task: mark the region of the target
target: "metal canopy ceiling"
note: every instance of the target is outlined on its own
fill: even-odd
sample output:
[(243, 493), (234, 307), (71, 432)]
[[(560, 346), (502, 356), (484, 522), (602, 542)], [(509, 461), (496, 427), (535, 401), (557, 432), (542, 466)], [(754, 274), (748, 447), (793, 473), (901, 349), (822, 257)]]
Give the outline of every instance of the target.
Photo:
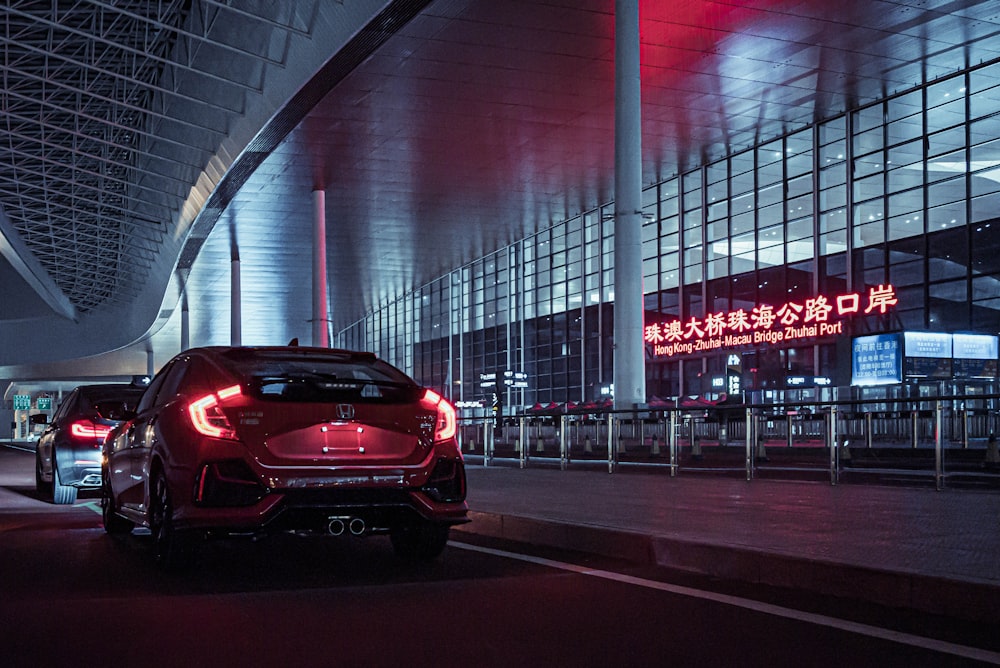
[[(229, 258), (238, 250), (244, 278), (244, 343), (278, 343), (309, 332), (312, 189), (326, 189), (331, 316), (335, 330), (354, 322), (372, 308), (523, 235), (609, 201), (613, 190), (613, 2), (609, 0), (467, 0), (279, 3), (245, 0), (124, 1), (10, 0), (0, 10), (5, 138), (0, 147), (0, 202), (11, 224), (0, 227), (0, 251), (5, 233), (27, 250), (65, 299), (48, 298), (52, 315), (27, 317), (7, 283), (0, 287), (0, 341), (9, 352), (12, 335), (71, 317), (81, 331), (124, 322), (116, 348), (143, 337), (162, 361), (178, 351), (177, 278), (183, 279), (192, 313), (192, 344), (229, 342)], [(797, 0), (750, 2), (643, 0), (642, 5), (643, 171), (648, 183), (845, 110), (1000, 55), (1000, 3), (933, 0)], [(91, 335), (63, 338), (58, 351), (18, 344), (15, 357), (0, 355), (8, 376), (24, 373), (16, 364), (100, 352)], [(124, 320), (116, 314), (140, 310), (151, 316)], [(331, 26), (340, 26), (344, 39), (330, 39)]]
[[(230, 126), (231, 118), (244, 112), (244, 94), (260, 91), (262, 66), (280, 64), (270, 55), (271, 40), (301, 30), (275, 2), (278, 11), (254, 15), (211, 1), (193, 3), (188, 0), (85, 2), (10, 0), (2, 10), (4, 29), (0, 42), (4, 55), (2, 98), (5, 140), (0, 147), (0, 201), (20, 238), (71, 303), (75, 317), (112, 302), (129, 305), (149, 277), (151, 265), (192, 182)], [(239, 22), (239, 31), (216, 26)]]

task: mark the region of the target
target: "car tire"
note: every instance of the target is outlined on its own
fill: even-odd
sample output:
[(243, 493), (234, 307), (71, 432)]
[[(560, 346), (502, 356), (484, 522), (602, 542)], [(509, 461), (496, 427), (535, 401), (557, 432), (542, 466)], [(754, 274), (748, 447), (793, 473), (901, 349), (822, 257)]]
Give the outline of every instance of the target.
[(101, 492), (101, 501), (103, 525), (106, 532), (111, 535), (126, 535), (132, 532), (135, 523), (125, 518), (118, 514), (116, 505), (110, 485), (105, 476), (103, 476)]
[(173, 506), (170, 492), (165, 473), (161, 470), (156, 473), (151, 482), (148, 522), (152, 537), (154, 558), (157, 564), (166, 570), (173, 571), (184, 570), (192, 565), (195, 555), (195, 547), (188, 533), (177, 530), (173, 522)]
[(52, 495), (53, 491), (51, 482), (47, 482), (43, 479), (42, 472), (42, 466), (41, 455), (36, 451), (35, 484), (36, 490), (40, 498), (44, 500), (52, 500)]
[(396, 555), (404, 559), (418, 561), (427, 561), (437, 558), (443, 551), (449, 538), (450, 526), (427, 522), (401, 524), (393, 528), (390, 533), (390, 539)]
[(77, 488), (69, 485), (62, 485), (55, 457), (53, 452), (52, 481), (52, 500), (54, 504), (61, 505), (72, 505), (77, 499)]

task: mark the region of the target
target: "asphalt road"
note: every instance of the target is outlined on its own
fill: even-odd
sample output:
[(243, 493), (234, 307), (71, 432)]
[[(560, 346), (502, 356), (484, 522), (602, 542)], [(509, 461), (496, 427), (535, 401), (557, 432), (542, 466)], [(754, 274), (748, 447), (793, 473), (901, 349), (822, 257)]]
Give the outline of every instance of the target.
[(180, 575), (161, 572), (152, 562), (146, 535), (114, 539), (102, 532), (97, 495), (84, 493), (74, 506), (54, 506), (36, 498), (33, 486), (33, 455), (0, 447), (0, 664), (7, 667), (70, 664), (92, 666), (764, 666), (901, 666), (1000, 665), (995, 637), (943, 620), (922, 620), (934, 633), (901, 632), (893, 611), (865, 611), (861, 624), (844, 603), (843, 615), (800, 611), (795, 601), (763, 602), (730, 591), (670, 580), (663, 574), (639, 573), (622, 564), (593, 561), (579, 555), (541, 554), (516, 545), (452, 543), (439, 560), (422, 566), (398, 561), (385, 538), (306, 540), (291, 537), (259, 542), (216, 542), (205, 551), (197, 569)]

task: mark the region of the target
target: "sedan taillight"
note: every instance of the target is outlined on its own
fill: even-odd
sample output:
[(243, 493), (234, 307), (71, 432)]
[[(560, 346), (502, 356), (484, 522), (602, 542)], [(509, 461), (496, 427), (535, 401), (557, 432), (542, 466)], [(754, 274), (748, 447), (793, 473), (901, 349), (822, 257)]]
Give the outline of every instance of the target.
[(70, 433), (72, 437), (81, 440), (96, 441), (95, 445), (100, 445), (111, 430), (110, 426), (96, 424), (89, 420), (77, 420), (70, 425)]
[(456, 412), (454, 407), (446, 400), (434, 391), (427, 389), (423, 399), (424, 403), (437, 412), (435, 423), (435, 429), (434, 440), (439, 441), (446, 440), (454, 437), (457, 430)]
[(208, 437), (238, 440), (235, 430), (222, 410), (220, 404), (222, 400), (241, 394), (240, 387), (236, 385), (202, 397), (192, 402), (188, 408), (193, 427), (200, 433)]

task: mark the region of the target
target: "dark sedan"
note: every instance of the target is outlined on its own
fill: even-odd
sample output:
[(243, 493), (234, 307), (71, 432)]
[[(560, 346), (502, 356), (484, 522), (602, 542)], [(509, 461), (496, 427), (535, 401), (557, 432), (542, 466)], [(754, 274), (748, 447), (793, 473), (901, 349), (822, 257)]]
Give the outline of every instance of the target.
[(456, 414), (449, 402), (370, 353), (303, 347), (213, 347), (188, 350), (174, 358), (158, 373), (139, 404), (136, 416), (113, 431), (106, 441), (102, 500), (105, 529), (110, 533), (129, 533), (137, 524), (151, 529), (156, 558), (168, 567), (185, 565), (195, 553), (198, 543), (208, 537), (263, 536), (280, 531), (303, 535), (388, 534), (398, 555), (429, 560), (444, 550), (451, 525), (467, 521), (464, 466), (456, 438)]
[(101, 483), (101, 446), (110, 430), (133, 413), (145, 387), (126, 384), (79, 385), (66, 396), (39, 438), (36, 451), (36, 489), (41, 496), (58, 504), (70, 504), (75, 503), (79, 489), (98, 489)]

